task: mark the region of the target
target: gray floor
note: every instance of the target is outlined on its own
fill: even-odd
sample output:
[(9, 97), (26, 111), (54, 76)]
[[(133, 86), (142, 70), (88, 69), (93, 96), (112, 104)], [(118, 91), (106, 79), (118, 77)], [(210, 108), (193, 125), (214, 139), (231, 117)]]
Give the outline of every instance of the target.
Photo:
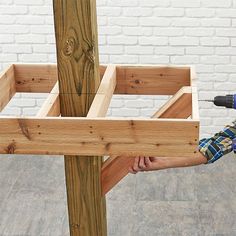
[[(193, 236), (216, 235), (226, 235), (231, 236), (236, 235), (236, 176), (235, 172), (236, 160), (231, 154), (213, 165), (191, 168), (168, 170), (150, 173), (140, 173), (135, 176), (131, 174), (110, 192), (107, 198), (108, 216), (109, 236), (168, 236), (189, 235)], [(0, 236), (26, 236), (53, 235), (51, 236), (68, 235), (68, 226), (65, 191), (63, 158), (59, 157), (19, 156), (12, 157), (0, 156)]]

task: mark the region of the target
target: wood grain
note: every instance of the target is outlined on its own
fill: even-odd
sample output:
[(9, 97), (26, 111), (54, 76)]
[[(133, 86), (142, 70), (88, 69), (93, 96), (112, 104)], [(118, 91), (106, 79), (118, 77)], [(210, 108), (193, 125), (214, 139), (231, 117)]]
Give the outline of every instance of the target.
[(193, 154), (195, 150), (199, 133), (199, 122), (189, 120), (169, 119), (167, 122), (166, 119), (119, 119), (97, 118), (90, 119), (88, 118), (59, 118), (50, 117), (46, 118), (0, 118), (0, 153), (43, 154), (66, 154), (73, 155), (77, 153), (80, 155), (104, 155), (119, 156), (123, 155), (128, 156), (144, 155), (176, 156), (188, 156)]
[[(158, 66), (136, 65), (138, 66), (124, 65), (117, 65), (117, 85), (114, 94), (119, 94), (162, 95), (174, 95), (183, 86), (189, 86), (194, 82), (190, 80), (190, 67)], [(18, 92), (50, 92), (57, 80), (57, 65), (53, 64), (50, 65), (46, 64), (16, 64), (16, 79), (17, 83), (16, 87)], [(106, 66), (102, 65), (100, 67), (100, 77), (102, 78), (106, 70)], [(79, 52), (76, 48), (76, 55), (79, 56)], [(73, 47), (73, 40), (69, 43)]]
[(60, 106), (59, 93), (58, 82), (57, 82), (48, 96), (42, 106), (38, 112), (36, 116), (39, 117), (44, 117), (49, 116), (56, 117), (60, 115)]
[(153, 95), (173, 95), (183, 86), (190, 86), (190, 67), (156, 66), (143, 66), (117, 66), (117, 85), (115, 93), (122, 94), (130, 94)]
[(15, 70), (16, 90), (18, 92), (25, 92), (44, 93), (48, 93), (50, 92), (57, 81), (57, 68), (55, 64), (15, 64), (14, 66)]
[[(89, 1), (79, 0), (68, 1), (62, 0), (53, 0), (57, 50), (58, 72), (61, 114), (65, 117), (81, 116), (86, 116), (92, 103), (100, 83), (98, 52), (96, 5), (96, 0), (87, 0)], [(65, 156), (65, 168), (69, 216), (70, 232), (71, 236), (103, 236), (107, 235), (106, 224), (106, 215), (105, 198), (102, 197), (101, 190), (101, 180), (100, 176), (103, 157)], [(67, 154), (81, 154), (79, 151), (72, 153), (64, 153)], [(94, 149), (93, 155), (100, 154)], [(65, 136), (63, 141), (67, 142), (68, 140)], [(79, 128), (79, 132), (78, 136), (81, 136)], [(70, 128), (62, 126), (65, 129)]]
[(192, 88), (190, 87), (183, 87), (171, 98), (167, 101), (167, 103), (162, 106), (153, 116), (153, 118), (188, 118), (192, 113)]
[(1, 73), (0, 74), (0, 112), (1, 112), (15, 94), (16, 92), (15, 84), (14, 67), (13, 65), (12, 65), (7, 68)]
[(91, 117), (105, 117), (110, 104), (111, 99), (113, 95), (116, 85), (116, 66), (112, 65), (108, 65), (108, 66), (105, 73), (103, 77), (100, 85), (96, 95), (90, 108), (87, 117), (93, 118)]

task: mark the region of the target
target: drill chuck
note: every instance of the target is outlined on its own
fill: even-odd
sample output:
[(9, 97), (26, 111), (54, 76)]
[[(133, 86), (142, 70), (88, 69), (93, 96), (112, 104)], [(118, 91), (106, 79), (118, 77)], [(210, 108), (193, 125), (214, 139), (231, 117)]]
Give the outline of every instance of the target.
[(227, 108), (231, 108), (236, 109), (236, 95), (227, 95), (225, 96), (217, 96), (213, 99), (215, 100), (213, 101), (216, 106), (223, 106)]

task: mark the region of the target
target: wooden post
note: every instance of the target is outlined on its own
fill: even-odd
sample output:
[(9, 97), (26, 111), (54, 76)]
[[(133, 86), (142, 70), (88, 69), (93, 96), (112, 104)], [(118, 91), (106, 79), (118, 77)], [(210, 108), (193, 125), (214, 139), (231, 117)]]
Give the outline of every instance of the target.
[[(100, 83), (99, 72), (98, 46), (97, 33), (96, 4), (96, 0), (53, 0), (54, 8), (55, 27), (57, 47), (58, 75), (59, 83), (60, 107), (62, 116), (86, 116), (93, 100)], [(69, 213), (70, 235), (77, 236), (104, 236), (107, 234), (106, 229), (106, 217), (105, 200), (102, 196), (101, 191), (101, 176), (102, 158), (95, 157), (71, 156), (65, 156), (65, 167), (68, 207)]]

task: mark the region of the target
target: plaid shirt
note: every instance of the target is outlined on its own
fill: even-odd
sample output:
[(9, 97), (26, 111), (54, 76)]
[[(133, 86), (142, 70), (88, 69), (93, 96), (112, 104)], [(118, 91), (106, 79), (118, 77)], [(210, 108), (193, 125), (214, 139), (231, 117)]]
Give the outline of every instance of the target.
[(234, 121), (232, 126), (226, 126), (222, 132), (216, 133), (213, 137), (200, 140), (199, 145), (199, 150), (207, 159), (209, 164), (214, 162), (223, 156), (229, 153), (233, 150), (233, 139), (236, 138), (236, 121)]

